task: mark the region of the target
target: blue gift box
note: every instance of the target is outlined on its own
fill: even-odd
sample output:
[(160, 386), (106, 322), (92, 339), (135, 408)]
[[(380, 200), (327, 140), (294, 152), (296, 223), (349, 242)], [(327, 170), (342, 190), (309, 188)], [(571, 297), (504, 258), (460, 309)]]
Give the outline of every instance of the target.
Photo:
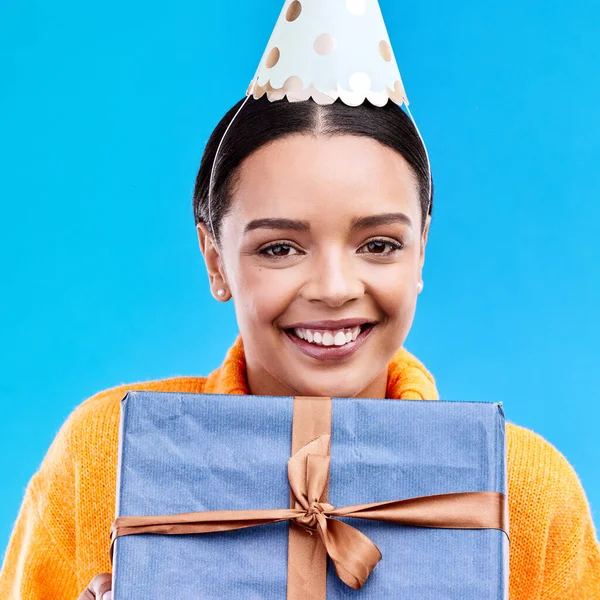
[[(116, 517), (173, 514), (213, 510), (279, 509), (289, 507), (290, 495), (287, 468), (291, 450), (293, 398), (231, 395), (211, 395), (132, 391), (122, 401)], [(329, 501), (335, 507), (458, 492), (507, 492), (506, 473), (505, 422), (501, 403), (334, 398), (332, 402)], [(279, 600), (286, 598), (289, 524), (285, 522), (227, 532), (185, 535), (137, 534), (116, 539), (113, 568), (114, 600), (157, 598), (172, 600), (212, 599)], [(508, 537), (499, 529), (440, 529), (343, 518), (374, 541), (383, 556), (361, 590), (352, 590), (339, 579), (330, 563), (327, 574), (327, 599), (504, 600), (508, 598)]]

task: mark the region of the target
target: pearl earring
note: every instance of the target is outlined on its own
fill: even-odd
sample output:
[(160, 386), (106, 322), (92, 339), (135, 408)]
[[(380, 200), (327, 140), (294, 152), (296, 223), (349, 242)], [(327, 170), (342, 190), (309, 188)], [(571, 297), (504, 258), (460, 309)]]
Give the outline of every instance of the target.
[(217, 297), (218, 295), (221, 299), (222, 298), (224, 297), (226, 292), (225, 291), (225, 290), (221, 288), (217, 290)]
[(419, 293), (422, 292), (424, 285), (423, 281), (419, 281), (421, 282), (418, 282), (417, 287)]

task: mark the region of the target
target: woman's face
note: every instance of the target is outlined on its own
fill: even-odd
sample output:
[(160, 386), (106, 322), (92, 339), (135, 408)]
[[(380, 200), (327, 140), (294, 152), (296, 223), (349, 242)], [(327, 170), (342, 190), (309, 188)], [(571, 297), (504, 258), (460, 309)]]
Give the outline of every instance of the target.
[[(353, 136), (318, 137), (297, 134), (275, 141), (253, 153), (242, 163), (229, 214), (222, 220), (220, 249), (215, 247), (204, 225), (199, 225), (199, 235), (215, 298), (226, 300), (232, 296), (245, 349), (249, 386), (252, 394), (353, 397), (384, 397), (388, 362), (405, 340), (414, 316), (430, 218), (421, 236), (421, 218), (415, 174), (401, 155), (370, 138)], [(223, 299), (216, 295), (219, 287), (227, 290)]]

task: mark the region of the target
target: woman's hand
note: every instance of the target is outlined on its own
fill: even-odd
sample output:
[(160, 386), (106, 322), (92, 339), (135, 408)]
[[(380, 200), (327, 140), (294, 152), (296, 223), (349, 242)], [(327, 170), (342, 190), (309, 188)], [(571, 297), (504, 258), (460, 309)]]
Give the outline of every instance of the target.
[(94, 577), (84, 592), (80, 596), (78, 600), (112, 600), (112, 594), (111, 590), (112, 580), (110, 573), (103, 573)]

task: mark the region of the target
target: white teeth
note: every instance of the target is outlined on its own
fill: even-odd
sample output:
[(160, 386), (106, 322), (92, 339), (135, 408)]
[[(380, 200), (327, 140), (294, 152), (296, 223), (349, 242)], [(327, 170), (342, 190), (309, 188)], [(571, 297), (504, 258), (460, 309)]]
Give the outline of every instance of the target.
[(333, 345), (334, 341), (334, 336), (329, 332), (324, 332), (322, 338), (322, 342), (324, 346), (329, 346)]
[(345, 344), (346, 342), (346, 336), (344, 332), (342, 331), (338, 331), (335, 335), (333, 339), (333, 343), (337, 346), (341, 346)]
[(334, 330), (324, 330), (318, 331), (301, 328), (294, 329), (294, 333), (297, 337), (315, 345), (330, 346), (343, 346), (356, 340), (361, 331), (361, 326)]

